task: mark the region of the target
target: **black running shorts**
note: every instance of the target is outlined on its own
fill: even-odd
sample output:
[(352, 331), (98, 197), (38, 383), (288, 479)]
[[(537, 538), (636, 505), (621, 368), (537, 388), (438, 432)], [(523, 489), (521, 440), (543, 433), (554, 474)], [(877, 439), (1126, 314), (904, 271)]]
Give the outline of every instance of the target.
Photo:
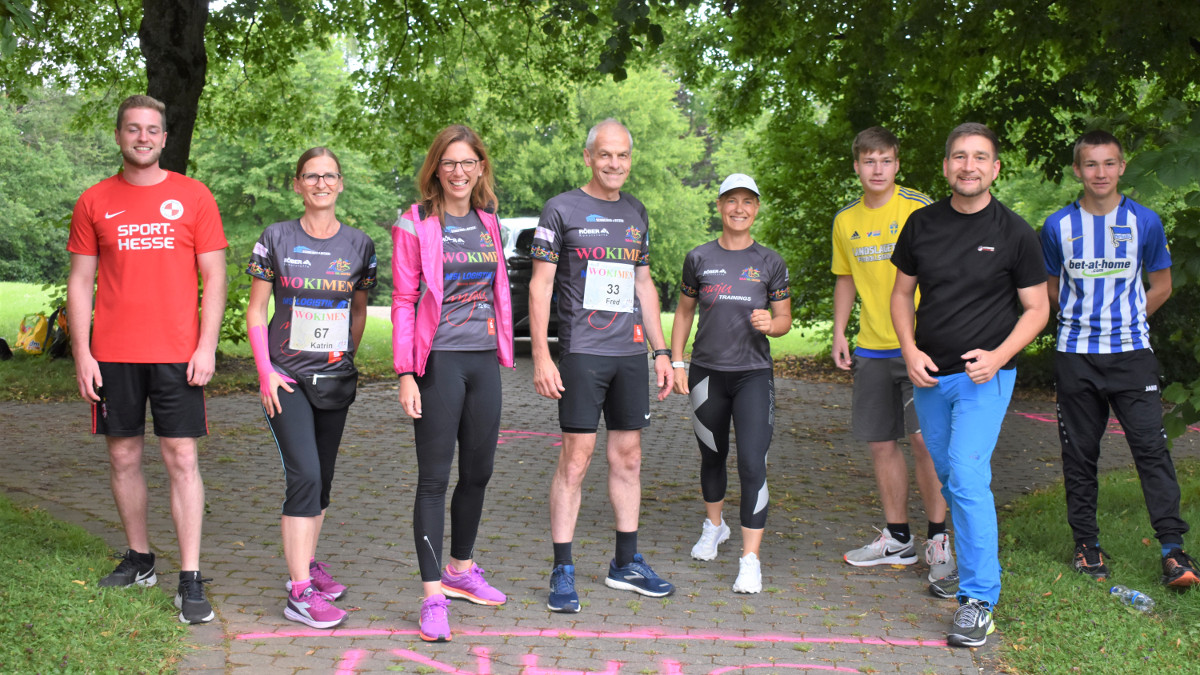
[(640, 430), (650, 425), (648, 360), (645, 354), (630, 356), (607, 356), (573, 353), (562, 357), (559, 364), (560, 376), (565, 389), (559, 402), (560, 427), (564, 433), (595, 433), (598, 428), (600, 414), (603, 410), (607, 430)]
[(208, 432), (203, 388), (189, 385), (187, 381), (187, 363), (150, 364), (99, 362), (103, 382), (101, 401), (92, 405), (92, 433), (117, 437), (129, 437), (145, 435), (146, 400), (149, 400), (155, 435), (160, 437), (173, 438), (193, 438), (206, 436)]

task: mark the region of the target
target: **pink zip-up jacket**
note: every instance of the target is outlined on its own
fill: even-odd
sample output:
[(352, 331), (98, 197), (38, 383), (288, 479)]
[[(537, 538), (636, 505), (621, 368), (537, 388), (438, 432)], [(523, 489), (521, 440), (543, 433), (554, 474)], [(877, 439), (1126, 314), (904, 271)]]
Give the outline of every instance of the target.
[[(421, 219), (419, 206), (415, 203), (408, 212), (401, 213), (392, 229), (393, 249), (392, 269), (394, 286), (392, 308), (394, 366), (397, 374), (414, 373), (419, 376), (424, 375), (434, 336), (440, 320), (444, 291), (442, 230), (440, 220), (434, 215)], [(497, 270), (493, 284), (495, 315), (497, 327), (497, 354), (500, 365), (514, 368), (513, 326), (510, 290), (498, 222), (495, 214), (476, 208), (481, 221), (497, 246)]]

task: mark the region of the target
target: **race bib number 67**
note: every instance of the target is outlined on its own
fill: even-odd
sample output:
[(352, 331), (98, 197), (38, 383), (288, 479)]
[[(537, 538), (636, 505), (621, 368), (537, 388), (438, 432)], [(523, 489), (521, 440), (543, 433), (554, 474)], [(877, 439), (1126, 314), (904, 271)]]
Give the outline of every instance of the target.
[(635, 293), (634, 289), (635, 267), (631, 265), (596, 261), (589, 261), (584, 291), (583, 304), (584, 309), (628, 313), (633, 311)]
[(289, 345), (292, 350), (319, 352), (348, 351), (349, 341), (350, 313), (349, 308), (329, 309), (313, 309), (293, 306)]

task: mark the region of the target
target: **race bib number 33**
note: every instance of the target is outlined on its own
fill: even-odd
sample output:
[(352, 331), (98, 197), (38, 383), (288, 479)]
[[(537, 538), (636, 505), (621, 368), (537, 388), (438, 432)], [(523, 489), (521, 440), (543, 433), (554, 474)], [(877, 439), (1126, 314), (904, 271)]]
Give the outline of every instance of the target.
[(289, 345), (292, 350), (317, 352), (348, 351), (349, 343), (350, 311), (348, 308), (332, 309), (313, 309), (293, 306)]
[(602, 261), (589, 261), (584, 291), (583, 304), (584, 309), (628, 313), (633, 311), (635, 294), (634, 289), (635, 267), (627, 264), (600, 262)]

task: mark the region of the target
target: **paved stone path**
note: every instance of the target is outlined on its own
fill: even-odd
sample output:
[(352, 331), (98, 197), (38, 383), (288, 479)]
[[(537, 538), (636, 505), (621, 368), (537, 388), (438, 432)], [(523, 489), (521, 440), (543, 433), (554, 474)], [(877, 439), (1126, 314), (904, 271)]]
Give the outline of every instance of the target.
[[(993, 644), (979, 651), (946, 648), (943, 634), (955, 605), (926, 595), (923, 562), (908, 568), (850, 568), (840, 555), (872, 539), (880, 518), (869, 454), (849, 436), (849, 386), (777, 381), (777, 428), (770, 458), (771, 512), (763, 545), (764, 593), (748, 596), (731, 593), (739, 547), (737, 530), (716, 561), (702, 564), (688, 557), (703, 518), (696, 447), (684, 396), (652, 404), (653, 426), (645, 433), (641, 549), (657, 571), (677, 585), (676, 595), (652, 600), (603, 586), (613, 541), (603, 449), (598, 450), (586, 483), (575, 548), (582, 613), (554, 614), (544, 608), (551, 560), (547, 495), (559, 443), (555, 405), (533, 393), (527, 349), (515, 372), (503, 373), (504, 403), (501, 443), (475, 555), (493, 583), (510, 596), (505, 607), (480, 607), (457, 601), (452, 605), (453, 642), (427, 645), (416, 636), (420, 590), (409, 521), (416, 475), (411, 424), (402, 417), (391, 382), (364, 386), (350, 414), (319, 554), (350, 591), (338, 605), (353, 610), (343, 627), (332, 632), (308, 630), (282, 618), (285, 574), (277, 523), (283, 488), (281, 467), (255, 395), (238, 395), (209, 400), (210, 436), (202, 442), (202, 467), (208, 492), (202, 563), (219, 619), (191, 629), (197, 647), (180, 666), (183, 673), (380, 672), (551, 675), (599, 673), (626, 675), (823, 672), (973, 673), (993, 670), (992, 652), (1005, 627), (1001, 611)], [(115, 550), (126, 548), (109, 491), (103, 444), (85, 433), (86, 407), (83, 403), (31, 405), (0, 403), (0, 444), (7, 470), (0, 475), (0, 490), (102, 536)], [(1052, 403), (1047, 401), (1014, 401), (993, 462), (998, 503), (1060, 478)], [(151, 483), (151, 536), (167, 580), (178, 570), (162, 463), (151, 451), (146, 471)], [(1107, 468), (1129, 462), (1123, 439), (1110, 434), (1105, 451)], [(1176, 443), (1175, 456), (1200, 456), (1195, 432)], [(920, 504), (913, 496), (913, 529), (922, 534)], [(733, 480), (728, 518), (736, 521), (737, 483)]]

